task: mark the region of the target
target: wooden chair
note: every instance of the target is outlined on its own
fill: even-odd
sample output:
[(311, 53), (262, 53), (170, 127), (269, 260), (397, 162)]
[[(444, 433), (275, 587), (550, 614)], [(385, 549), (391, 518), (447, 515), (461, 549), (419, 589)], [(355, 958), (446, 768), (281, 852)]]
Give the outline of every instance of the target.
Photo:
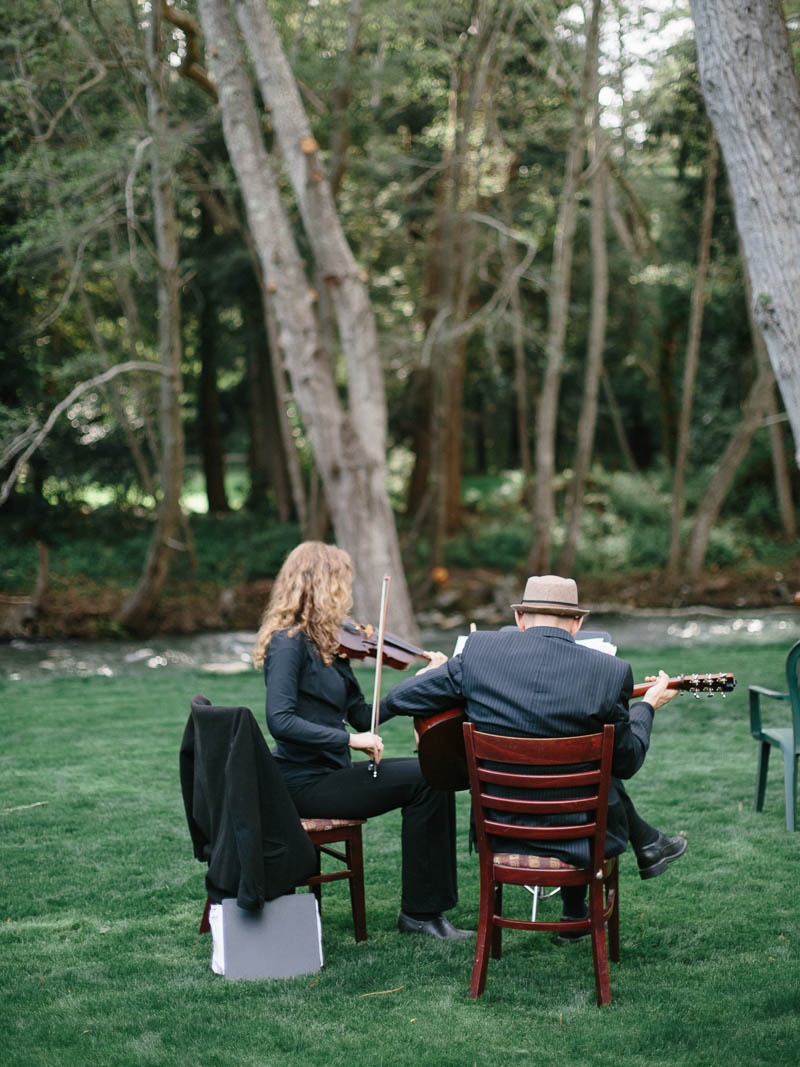
[[(476, 947), (469, 997), (476, 998), (484, 991), (490, 950), (493, 958), (500, 959), (502, 928), (591, 934), (598, 1006), (612, 1002), (608, 960), (619, 961), (618, 874), (617, 858), (605, 859), (605, 840), (614, 733), (614, 727), (607, 724), (601, 734), (553, 739), (509, 737), (479, 733), (469, 721), (463, 726), (480, 864), (480, 905)], [(542, 886), (589, 886), (589, 918), (572, 922), (512, 919), (503, 917), (502, 885), (535, 883)], [(578, 868), (553, 857), (499, 850), (498, 839), (509, 839), (509, 849), (520, 839), (544, 847), (553, 842), (587, 840), (592, 863), (589, 869)], [(499, 816), (561, 817), (561, 824), (526, 826), (500, 821)], [(562, 799), (553, 799), (553, 791), (561, 792)], [(511, 796), (492, 793), (499, 788)], [(606, 923), (608, 927), (608, 952), (606, 944)]]
[[(301, 822), (317, 851), (317, 873), (309, 878), (304, 884), (310, 887), (316, 897), (321, 912), (321, 888), (323, 883), (345, 879), (349, 881), (350, 895), (355, 937), (357, 943), (367, 939), (366, 926), (363, 856), (361, 827), (366, 820), (322, 819), (301, 818)], [(345, 868), (325, 873), (321, 871), (321, 854), (330, 856), (343, 863)], [(344, 852), (330, 846), (336, 843), (343, 843)]]
[[(789, 651), (786, 661), (786, 672), (788, 692), (782, 693), (759, 686), (749, 686), (751, 736), (759, 743), (754, 805), (756, 811), (763, 811), (769, 757), (772, 746), (779, 748), (783, 756), (784, 768), (785, 815), (787, 831), (796, 831), (797, 781), (798, 757), (800, 753), (800, 640)], [(786, 727), (763, 727), (761, 713), (761, 697), (789, 703), (791, 712), (791, 725)]]

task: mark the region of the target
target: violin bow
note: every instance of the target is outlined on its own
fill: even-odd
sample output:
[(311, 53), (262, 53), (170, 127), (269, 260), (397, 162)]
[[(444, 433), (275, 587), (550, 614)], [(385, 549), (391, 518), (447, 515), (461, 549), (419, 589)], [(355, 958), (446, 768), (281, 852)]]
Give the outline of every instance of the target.
[[(388, 606), (388, 596), (391, 579), (389, 575), (384, 575), (382, 584), (376, 651), (376, 662), (373, 697), (371, 727), (372, 734), (377, 734), (379, 718), (381, 673), (383, 650), (386, 626), (386, 618)], [(377, 778), (378, 770), (378, 759), (373, 759), (371, 766), (373, 778)]]

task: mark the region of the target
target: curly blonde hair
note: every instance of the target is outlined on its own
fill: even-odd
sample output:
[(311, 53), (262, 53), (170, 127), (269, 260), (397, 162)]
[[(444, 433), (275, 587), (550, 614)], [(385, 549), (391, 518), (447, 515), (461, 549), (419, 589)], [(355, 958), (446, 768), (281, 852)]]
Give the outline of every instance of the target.
[(269, 600), (263, 614), (253, 651), (254, 665), (259, 668), (263, 665), (268, 646), (275, 632), (286, 629), (293, 635), (301, 631), (315, 643), (325, 664), (330, 665), (336, 656), (339, 645), (338, 634), (343, 620), (352, 607), (352, 560), (346, 551), (322, 542), (309, 541), (296, 546), (285, 560), (275, 580)]

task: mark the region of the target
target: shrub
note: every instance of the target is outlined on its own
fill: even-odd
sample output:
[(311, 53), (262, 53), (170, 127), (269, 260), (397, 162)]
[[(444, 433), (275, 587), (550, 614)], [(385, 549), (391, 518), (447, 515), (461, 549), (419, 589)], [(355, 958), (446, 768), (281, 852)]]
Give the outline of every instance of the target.
[(450, 566), (495, 568), (505, 572), (514, 572), (524, 563), (530, 548), (531, 534), (529, 522), (525, 516), (520, 516), (510, 522), (486, 521), (471, 526), (449, 542), (445, 549), (445, 562)]

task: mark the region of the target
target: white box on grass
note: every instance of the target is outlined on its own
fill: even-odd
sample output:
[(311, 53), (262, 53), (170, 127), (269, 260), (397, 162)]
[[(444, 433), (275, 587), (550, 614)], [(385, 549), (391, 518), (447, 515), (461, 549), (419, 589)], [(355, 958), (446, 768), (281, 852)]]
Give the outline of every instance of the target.
[(266, 902), (260, 911), (250, 911), (239, 908), (235, 898), (226, 898), (220, 905), (212, 906), (210, 917), (213, 941), (212, 968), (229, 980), (244, 979), (286, 978), (319, 971), (323, 963), (321, 928), (316, 898), (311, 894), (285, 895)]

